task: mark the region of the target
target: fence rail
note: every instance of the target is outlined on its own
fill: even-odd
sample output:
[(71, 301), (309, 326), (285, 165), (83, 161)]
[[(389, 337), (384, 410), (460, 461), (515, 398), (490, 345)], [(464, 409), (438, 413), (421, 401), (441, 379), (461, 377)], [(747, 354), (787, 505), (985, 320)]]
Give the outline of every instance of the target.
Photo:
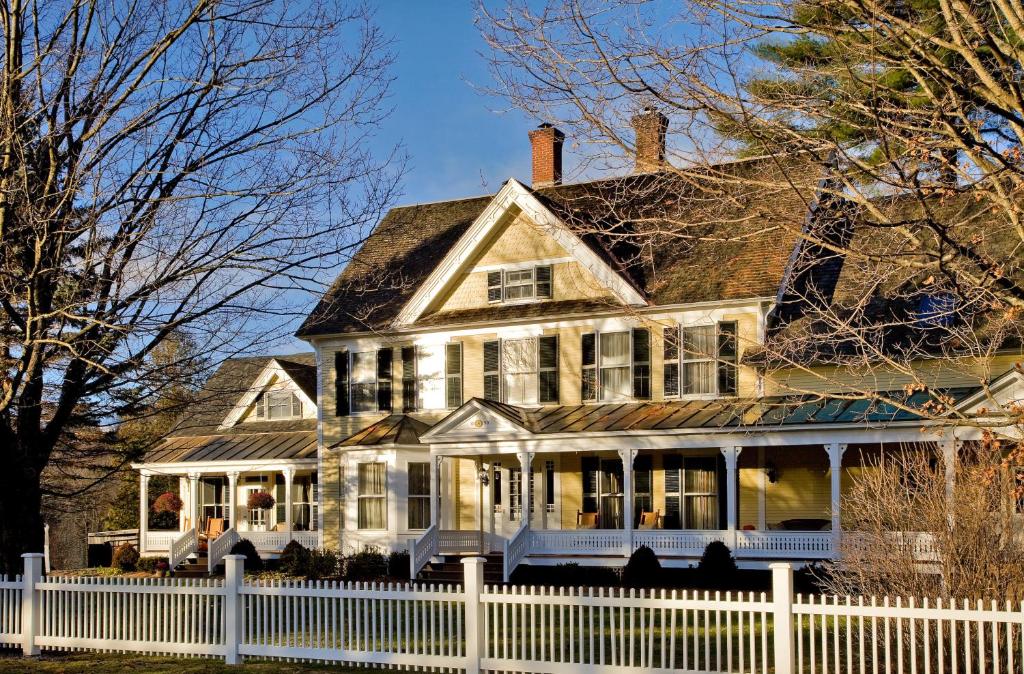
[(43, 577), (41, 555), (26, 555), (24, 576), (0, 580), (0, 644), (21, 645), (24, 654), (37, 655), (41, 649), (117, 651), (215, 657), (235, 664), (245, 657), (295, 659), (416, 669), (571, 674), (624, 674), (673, 671), (742, 674), (1014, 674), (1024, 670), (1024, 605), (792, 595), (792, 567), (784, 562), (773, 565), (772, 595), (653, 590), (484, 586), (484, 558), (467, 558), (462, 586), (243, 580), (243, 556), (225, 556), (225, 580), (203, 580)]

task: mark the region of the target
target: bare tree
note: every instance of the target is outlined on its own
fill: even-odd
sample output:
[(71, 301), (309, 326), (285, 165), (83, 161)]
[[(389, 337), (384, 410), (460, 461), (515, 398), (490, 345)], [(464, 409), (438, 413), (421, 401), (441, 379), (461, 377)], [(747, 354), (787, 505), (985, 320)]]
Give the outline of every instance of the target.
[(0, 477), (0, 572), (16, 570), (20, 553), (42, 549), (40, 478), (55, 460), (65, 463), (78, 451), (77, 435), (138, 414), (193, 363), (150, 357), (172, 335), (189, 335), (207, 362), (275, 340), (288, 328), (301, 290), (314, 286), (317, 271), (338, 265), (392, 198), (397, 170), (393, 155), (372, 152), (371, 137), (383, 115), (390, 60), (389, 45), (365, 7), (331, 2), (276, 2), (268, 0), (8, 1), (0, 3), (5, 43), (0, 80), (0, 349), (0, 452), (5, 468)]
[[(1021, 352), (1024, 300), (1024, 229), (1021, 218), (1022, 53), (1016, 39), (1024, 13), (1020, 2), (969, 3), (952, 0), (918, 3), (851, 0), (748, 2), (693, 0), (689, 2), (556, 0), (543, 4), (497, 0), (479, 4), (478, 20), (489, 47), (496, 92), (533, 115), (557, 124), (596, 150), (583, 169), (626, 167), (637, 150), (629, 118), (649, 106), (669, 116), (671, 142), (666, 163), (642, 183), (650, 191), (660, 179), (665, 189), (694, 203), (713, 204), (740, 196), (748, 214), (721, 229), (708, 224), (728, 220), (707, 206), (638, 216), (630, 207), (630, 190), (607, 194), (602, 228), (632, 242), (636, 265), (648, 263), (653, 241), (673, 242), (683, 251), (695, 241), (739, 241), (780, 232), (803, 240), (818, 262), (842, 259), (842, 275), (794, 287), (790, 305), (776, 307), (770, 337), (755, 361), (782, 392), (870, 399), (938, 420), (956, 416), (951, 397), (935, 383), (954, 376), (984, 386), (1001, 371), (990, 369), (992, 355)], [(1006, 409), (983, 422), (961, 416), (956, 422), (1010, 431), (1022, 423), (1018, 411)], [(805, 201), (805, 208), (780, 218), (762, 196), (788, 194)], [(821, 164), (824, 183), (810, 184), (798, 158)], [(910, 393), (927, 391), (927, 404), (907, 404)], [(825, 226), (807, 228), (810, 213)], [(761, 56), (783, 53), (787, 59), (764, 60)]]

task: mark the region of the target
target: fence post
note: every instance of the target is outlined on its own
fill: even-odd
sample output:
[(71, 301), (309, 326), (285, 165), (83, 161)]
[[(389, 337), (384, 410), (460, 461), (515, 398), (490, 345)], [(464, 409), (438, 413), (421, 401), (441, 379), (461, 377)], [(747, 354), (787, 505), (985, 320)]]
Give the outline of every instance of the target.
[(465, 617), (466, 659), (466, 674), (479, 674), (481, 660), (486, 650), (486, 634), (484, 628), (484, 607), (481, 599), (484, 583), (484, 567), (486, 560), (482, 557), (469, 557), (463, 559), (464, 573)]
[(225, 643), (226, 649), (225, 660), (226, 664), (234, 665), (240, 663), (239, 648), (242, 639), (243, 617), (243, 604), (240, 591), (244, 578), (244, 555), (234, 555), (224, 556), (225, 570), (225, 605), (224, 609), (225, 617)]
[(772, 586), (774, 630), (774, 652), (775, 674), (794, 674), (794, 658), (793, 583), (793, 567), (791, 563), (783, 562), (769, 564), (772, 574)]
[(36, 642), (39, 630), (40, 620), (40, 599), (41, 595), (36, 589), (36, 584), (41, 581), (44, 555), (40, 553), (27, 553), (22, 555), (24, 562), (24, 568), (22, 581), (21, 612), (22, 640), (22, 650), (23, 656), (36, 656), (40, 654), (40, 649)]

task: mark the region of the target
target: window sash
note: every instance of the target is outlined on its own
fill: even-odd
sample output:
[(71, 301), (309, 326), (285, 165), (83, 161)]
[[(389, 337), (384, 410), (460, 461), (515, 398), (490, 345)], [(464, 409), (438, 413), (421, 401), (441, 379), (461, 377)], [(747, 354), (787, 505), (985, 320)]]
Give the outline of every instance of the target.
[(358, 464), (357, 487), (358, 515), (357, 525), (359, 529), (387, 529), (386, 496), (386, 464), (382, 462), (371, 462)]
[(407, 495), (407, 525), (409, 529), (416, 530), (428, 528), (430, 520), (430, 479), (429, 462), (407, 463), (408, 484)]
[(600, 385), (600, 399), (607, 402), (625, 400), (632, 397), (630, 342), (630, 332), (614, 332), (612, 333), (601, 333), (598, 337), (598, 350)]
[(376, 351), (367, 351), (351, 353), (350, 388), (351, 409), (353, 413), (364, 413), (377, 411), (378, 403), (376, 395), (377, 375)]
[(672, 529), (720, 529), (719, 504), (719, 474), (717, 458), (711, 457), (682, 457), (669, 455), (665, 457), (665, 527)]
[(506, 301), (512, 301), (526, 299), (532, 299), (536, 296), (535, 287), (535, 277), (533, 268), (513, 270), (504, 272), (504, 283), (503, 296)]

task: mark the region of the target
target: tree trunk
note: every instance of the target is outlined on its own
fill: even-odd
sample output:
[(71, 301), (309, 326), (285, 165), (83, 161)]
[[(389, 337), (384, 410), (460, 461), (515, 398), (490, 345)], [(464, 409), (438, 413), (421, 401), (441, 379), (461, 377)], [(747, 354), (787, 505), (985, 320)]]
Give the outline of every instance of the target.
[(28, 552), (43, 552), (44, 540), (43, 522), (41, 512), (41, 492), (39, 474), (31, 467), (21, 462), (18, 457), (26, 454), (22, 452), (7, 453), (7, 463), (0, 472), (0, 575), (21, 574), (23, 567), (21, 555)]

